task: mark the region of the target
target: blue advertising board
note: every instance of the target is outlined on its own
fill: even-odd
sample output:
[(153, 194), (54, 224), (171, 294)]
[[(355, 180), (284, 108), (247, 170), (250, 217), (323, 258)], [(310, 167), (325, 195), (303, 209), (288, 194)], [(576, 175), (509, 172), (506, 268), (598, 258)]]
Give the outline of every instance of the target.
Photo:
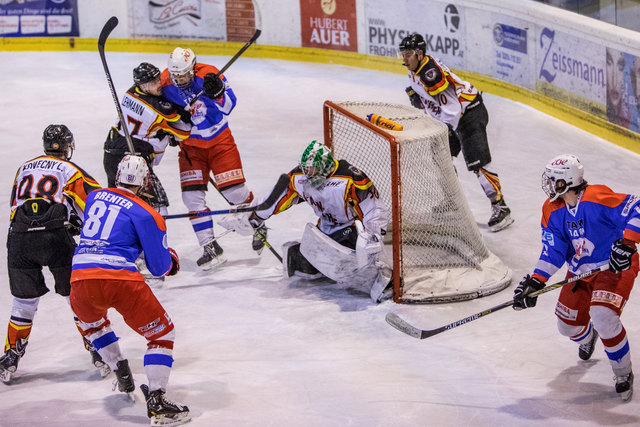
[(78, 0), (0, 0), (0, 37), (68, 37), (79, 36), (78, 11)]

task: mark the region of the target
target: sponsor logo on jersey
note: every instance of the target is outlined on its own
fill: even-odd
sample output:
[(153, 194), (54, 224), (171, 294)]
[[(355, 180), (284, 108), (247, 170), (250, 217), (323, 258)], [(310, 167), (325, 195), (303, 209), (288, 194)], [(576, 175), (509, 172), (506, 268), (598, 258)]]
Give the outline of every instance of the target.
[(542, 230), (542, 238), (543, 242), (547, 242), (549, 245), (550, 246), (554, 246), (554, 237), (552, 233), (547, 231)]
[(604, 290), (595, 290), (592, 292), (592, 296), (591, 300), (592, 304), (595, 302), (611, 305), (615, 306), (617, 308), (621, 308), (624, 300), (622, 296), (612, 292)]
[(201, 170), (189, 170), (180, 173), (180, 182), (183, 183), (195, 181), (203, 181), (203, 175)]
[(156, 327), (160, 322), (161, 320), (160, 318), (156, 318), (156, 319), (144, 326), (138, 328), (142, 333), (146, 332), (151, 329)]
[(559, 317), (563, 319), (574, 321), (577, 319), (578, 311), (573, 309), (571, 309), (560, 302), (558, 300), (555, 310), (555, 314)]
[[(640, 200), (640, 196), (634, 195), (629, 195), (629, 198), (623, 209), (621, 213), (622, 216), (627, 216), (631, 210), (633, 206), (634, 205)], [(636, 206), (635, 208), (636, 212), (640, 213), (640, 206)]]

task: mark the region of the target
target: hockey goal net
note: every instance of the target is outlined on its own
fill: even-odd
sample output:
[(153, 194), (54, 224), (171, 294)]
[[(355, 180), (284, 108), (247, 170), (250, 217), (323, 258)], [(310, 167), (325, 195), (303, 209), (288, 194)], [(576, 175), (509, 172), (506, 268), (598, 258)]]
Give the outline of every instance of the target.
[[(327, 100), (324, 104), (324, 141), (332, 150), (335, 158), (344, 159), (365, 172), (372, 180), (392, 214), (385, 239), (385, 255), (393, 266), (394, 301), (406, 303), (433, 303), (466, 300), (498, 292), (509, 285), (512, 272), (485, 245), (460, 186), (451, 158), (448, 145), (448, 129), (445, 125), (412, 107), (392, 104), (367, 102), (348, 102), (334, 103)], [(403, 125), (403, 131), (392, 131), (380, 128), (366, 120), (367, 115), (373, 113)]]

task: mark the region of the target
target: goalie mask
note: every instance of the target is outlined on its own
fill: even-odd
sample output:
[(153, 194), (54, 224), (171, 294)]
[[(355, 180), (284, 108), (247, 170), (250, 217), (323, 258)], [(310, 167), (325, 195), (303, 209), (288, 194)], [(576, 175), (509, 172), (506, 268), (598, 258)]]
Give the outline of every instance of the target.
[(64, 158), (66, 160), (70, 160), (73, 154), (74, 148), (75, 148), (73, 135), (66, 125), (61, 124), (57, 125), (52, 124), (46, 127), (43, 133), (43, 147), (46, 154)]
[(172, 81), (178, 88), (183, 89), (187, 88), (192, 82), (194, 75), (194, 70), (196, 62), (196, 56), (190, 48), (185, 49), (178, 47), (177, 46), (170, 55), (168, 63), (168, 69)]
[(314, 140), (307, 146), (302, 155), (300, 162), (300, 166), (309, 183), (315, 188), (322, 188), (327, 178), (332, 174), (336, 167), (334, 159), (330, 150), (326, 145)]
[(119, 162), (116, 177), (116, 185), (121, 184), (131, 186), (145, 187), (149, 171), (148, 165), (143, 157), (131, 155), (127, 155)]
[(550, 201), (554, 201), (571, 189), (581, 185), (584, 181), (583, 177), (584, 173), (583, 166), (575, 155), (563, 154), (552, 159), (546, 166), (545, 170), (542, 175), (542, 180), (541, 184), (542, 188), (550, 199)]

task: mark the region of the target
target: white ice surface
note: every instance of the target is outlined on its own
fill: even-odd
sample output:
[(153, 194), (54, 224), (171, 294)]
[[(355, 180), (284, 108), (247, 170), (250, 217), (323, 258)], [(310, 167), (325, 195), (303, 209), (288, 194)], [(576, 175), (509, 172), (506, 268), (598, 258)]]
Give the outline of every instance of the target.
[[(493, 296), (458, 304), (405, 306), (388, 301), (376, 306), (365, 296), (317, 282), (284, 282), (278, 261), (266, 249), (260, 257), (250, 250), (250, 237), (229, 234), (220, 240), (230, 261), (215, 273), (198, 272), (195, 261), (201, 252), (187, 219), (169, 220), (169, 242), (181, 256), (182, 271), (156, 293), (177, 326), (175, 360), (167, 396), (190, 407), (196, 426), (533, 426), (640, 425), (640, 397), (625, 405), (614, 393), (611, 368), (599, 342), (591, 362), (579, 361), (576, 345), (557, 333), (553, 311), (557, 292), (540, 297), (537, 308), (515, 313), (510, 308), (420, 342), (387, 326), (383, 316), (392, 310), (420, 327), (433, 329), (508, 300), (519, 278), (531, 270), (539, 253), (539, 221), (544, 194), (540, 188), (540, 174), (547, 160), (566, 151), (582, 159), (589, 182), (606, 184), (621, 192), (639, 193), (639, 156), (521, 104), (486, 94), (484, 98), (490, 113), (489, 136), (494, 162), (516, 222), (508, 229), (494, 235), (484, 226), (491, 210), (474, 176), (456, 159), (460, 179), (487, 245), (514, 271), (515, 284)], [(339, 66), (241, 58), (225, 73), (240, 100), (229, 121), (251, 189), (260, 196), (267, 192), (281, 173), (291, 170), (308, 141), (322, 138), (322, 101), (368, 100), (407, 103), (405, 76)], [(18, 165), (41, 153), (41, 131), (50, 123), (66, 123), (75, 134), (76, 152), (73, 159), (102, 183), (107, 183), (102, 166), (102, 144), (117, 116), (97, 52), (47, 53), (1, 52), (0, 199), (6, 204), (0, 227), (7, 229), (11, 183)], [(141, 393), (135, 405), (111, 389), (111, 380), (102, 380), (89, 362), (65, 300), (52, 292), (42, 297), (27, 352), (10, 387), (0, 383), (0, 426), (79, 426), (146, 425), (148, 421)], [(315, 220), (311, 209), (303, 204), (269, 220), (269, 240), (275, 248), (300, 236), (305, 222)], [(146, 382), (142, 362), (146, 341), (127, 327), (116, 312), (109, 312), (124, 354), (129, 358), (137, 385)], [(144, 60), (163, 66), (168, 54), (108, 53), (110, 67), (119, 95), (131, 84), (131, 69)], [(171, 199), (170, 213), (186, 212), (180, 197), (176, 149), (170, 148), (157, 171)], [(636, 366), (640, 366), (640, 303), (635, 290), (623, 316)], [(9, 319), (11, 298), (5, 273), (0, 292), (0, 326)], [(200, 56), (199, 61), (222, 66), (229, 57)], [(210, 193), (210, 208), (224, 209), (226, 205), (217, 194)], [(6, 271), (6, 248), (1, 245), (0, 270)]]

